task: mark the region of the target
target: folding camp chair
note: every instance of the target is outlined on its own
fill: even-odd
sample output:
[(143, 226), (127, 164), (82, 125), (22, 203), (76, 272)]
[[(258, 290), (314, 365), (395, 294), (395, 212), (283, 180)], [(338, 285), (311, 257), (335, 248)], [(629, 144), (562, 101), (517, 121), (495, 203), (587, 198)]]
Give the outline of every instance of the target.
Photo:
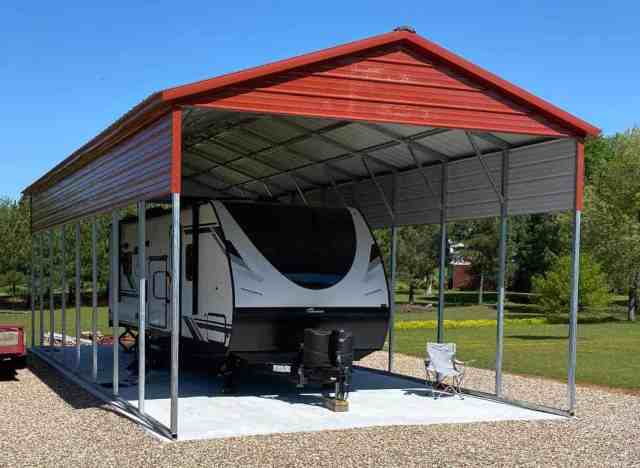
[(471, 361), (465, 362), (455, 359), (456, 351), (456, 343), (427, 343), (426, 351), (428, 356), (425, 360), (426, 384), (431, 384), (433, 396), (437, 399), (438, 395), (436, 389), (442, 386), (444, 391), (458, 396), (463, 399), (461, 391), (464, 381), (466, 367)]

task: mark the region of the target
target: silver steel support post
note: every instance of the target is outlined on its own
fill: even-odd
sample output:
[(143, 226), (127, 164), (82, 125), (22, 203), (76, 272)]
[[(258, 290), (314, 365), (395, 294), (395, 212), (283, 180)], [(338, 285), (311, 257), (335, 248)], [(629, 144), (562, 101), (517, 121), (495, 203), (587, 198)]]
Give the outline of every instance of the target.
[(145, 412), (146, 360), (146, 335), (146, 284), (147, 280), (146, 275), (146, 205), (145, 201), (139, 201), (137, 205), (138, 216), (137, 235), (138, 252), (139, 300), (138, 348), (138, 408), (141, 413)]
[(75, 226), (75, 308), (76, 312), (75, 317), (75, 327), (76, 349), (76, 369), (80, 369), (81, 357), (81, 280), (81, 236), (80, 223), (78, 222)]
[(170, 428), (172, 433), (177, 435), (178, 429), (179, 361), (180, 317), (180, 289), (181, 285), (180, 266), (180, 236), (181, 232), (180, 223), (180, 193), (172, 193), (172, 200), (171, 261), (171, 358), (171, 381), (170, 385), (171, 407)]
[(61, 225), (60, 247), (61, 253), (61, 328), (62, 346), (66, 347), (66, 337), (67, 333), (66, 324), (66, 290), (67, 286), (66, 279), (66, 264), (65, 241), (65, 225)]
[(581, 210), (575, 210), (574, 217), (572, 254), (571, 289), (571, 295), (569, 321), (569, 345), (568, 368), (568, 389), (569, 413), (573, 415), (576, 409), (576, 366), (577, 344), (577, 318), (579, 299), (580, 247), (581, 217)]
[(395, 318), (396, 306), (395, 301), (396, 279), (397, 240), (397, 227), (392, 224), (391, 229), (390, 273), (389, 296), (390, 294), (390, 310), (388, 356), (388, 371), (393, 372), (395, 345)]
[(39, 300), (40, 312), (39, 316), (40, 320), (39, 327), (39, 345), (42, 346), (44, 345), (44, 338), (45, 334), (44, 321), (45, 314), (44, 305), (44, 238), (44, 234), (40, 232), (39, 239), (39, 247), (38, 251), (39, 267)]
[(36, 292), (35, 275), (35, 245), (34, 247), (35, 238), (32, 233), (31, 238), (31, 255), (30, 278), (30, 294), (31, 316), (31, 339), (30, 348), (33, 349), (35, 348), (35, 339), (36, 319), (35, 321), (36, 313), (35, 305), (37, 290)]
[(98, 359), (97, 336), (97, 312), (98, 302), (97, 279), (97, 250), (96, 246), (97, 238), (97, 224), (95, 216), (91, 223), (91, 244), (92, 266), (92, 306), (91, 323), (92, 337), (91, 364), (92, 380), (97, 382), (98, 370)]
[(498, 265), (497, 286), (498, 290), (497, 305), (496, 355), (495, 370), (495, 392), (498, 397), (502, 397), (502, 373), (503, 359), (504, 337), (504, 317), (506, 264), (508, 227), (508, 213), (507, 198), (508, 182), (509, 160), (509, 153), (505, 150), (502, 155), (502, 169), (501, 188), (502, 200), (500, 206), (500, 233), (499, 242)]
[(447, 227), (446, 223), (447, 219), (447, 162), (442, 161), (441, 186), (441, 202), (440, 223), (441, 229), (439, 265), (439, 284), (438, 299), (437, 322), (437, 342), (444, 342), (444, 316), (445, 294), (446, 265), (448, 244), (447, 237)]
[(55, 309), (53, 289), (54, 258), (54, 233), (53, 229), (49, 229), (49, 270), (48, 275), (49, 297), (50, 319), (49, 342), (49, 346), (53, 347), (55, 342), (55, 338), (54, 334), (55, 330)]
[(112, 332), (113, 340), (112, 344), (113, 366), (112, 373), (113, 395), (119, 395), (119, 310), (118, 301), (119, 279), (119, 271), (118, 267), (119, 259), (119, 247), (120, 243), (119, 236), (119, 214), (117, 210), (112, 210), (111, 233), (111, 246), (110, 250), (111, 258), (110, 266), (111, 280), (111, 299), (110, 304), (111, 308), (112, 328)]

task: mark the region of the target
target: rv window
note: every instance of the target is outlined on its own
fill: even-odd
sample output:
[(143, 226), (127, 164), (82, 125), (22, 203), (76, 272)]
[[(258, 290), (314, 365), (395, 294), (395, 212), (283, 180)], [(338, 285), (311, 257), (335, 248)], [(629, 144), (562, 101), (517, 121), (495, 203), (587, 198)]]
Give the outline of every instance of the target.
[(185, 274), (186, 280), (192, 282), (194, 275), (194, 265), (193, 248), (193, 244), (188, 244), (186, 247), (185, 258), (186, 256), (185, 263)]
[(248, 204), (227, 202), (226, 206), (233, 217), (257, 248), (273, 266), (294, 283), (310, 289), (323, 289), (334, 285), (346, 276), (354, 261), (356, 248), (356, 238), (352, 215), (347, 209), (315, 208), (297, 206)]

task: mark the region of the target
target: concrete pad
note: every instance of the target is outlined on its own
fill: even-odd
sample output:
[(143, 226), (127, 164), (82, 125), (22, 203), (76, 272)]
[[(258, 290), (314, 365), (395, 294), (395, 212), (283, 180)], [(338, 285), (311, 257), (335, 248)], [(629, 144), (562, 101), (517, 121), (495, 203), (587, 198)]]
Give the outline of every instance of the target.
[[(314, 388), (297, 391), (294, 385), (281, 376), (248, 374), (239, 378), (237, 394), (221, 395), (222, 383), (220, 379), (196, 370), (183, 370), (180, 375), (180, 389), (178, 439), (185, 440), (232, 437), (263, 434), (301, 432), (397, 425), (423, 425), (515, 420), (551, 420), (563, 417), (469, 396), (462, 398), (448, 396), (434, 399), (430, 389), (412, 379), (382, 374), (359, 368), (354, 371), (348, 413), (335, 413), (324, 407), (321, 394)], [(170, 421), (169, 370), (152, 370), (148, 376), (146, 390), (148, 396), (145, 405), (146, 413), (168, 427)], [(137, 377), (126, 368), (135, 358), (131, 355), (120, 353), (120, 396), (137, 406)], [(110, 388), (112, 363), (111, 347), (99, 347), (99, 384), (103, 389)], [(68, 365), (74, 361), (74, 348), (49, 353), (53, 358)], [(81, 374), (90, 375), (90, 346), (82, 346)]]

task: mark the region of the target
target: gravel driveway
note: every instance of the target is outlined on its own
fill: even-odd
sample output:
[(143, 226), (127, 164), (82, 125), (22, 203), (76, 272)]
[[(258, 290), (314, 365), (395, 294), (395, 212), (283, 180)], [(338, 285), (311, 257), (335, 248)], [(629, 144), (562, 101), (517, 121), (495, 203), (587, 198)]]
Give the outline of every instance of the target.
[[(313, 433), (302, 433), (190, 442), (169, 443), (158, 440), (128, 420), (112, 412), (77, 386), (63, 381), (54, 370), (34, 359), (29, 369), (19, 370), (15, 378), (5, 373), (0, 374), (0, 466), (243, 466), (434, 466), (523, 465), (640, 466), (640, 397), (621, 393), (586, 387), (578, 388), (579, 417), (562, 421), (510, 422), (430, 426), (402, 426)], [(508, 393), (519, 398), (562, 404), (566, 399), (564, 386), (558, 383), (516, 376), (504, 376)], [(468, 383), (470, 388), (491, 389), (494, 373), (473, 368)], [(415, 358), (398, 354), (395, 369), (408, 374), (421, 376), (421, 361)], [(380, 351), (360, 363), (373, 367), (386, 366), (386, 355)]]

